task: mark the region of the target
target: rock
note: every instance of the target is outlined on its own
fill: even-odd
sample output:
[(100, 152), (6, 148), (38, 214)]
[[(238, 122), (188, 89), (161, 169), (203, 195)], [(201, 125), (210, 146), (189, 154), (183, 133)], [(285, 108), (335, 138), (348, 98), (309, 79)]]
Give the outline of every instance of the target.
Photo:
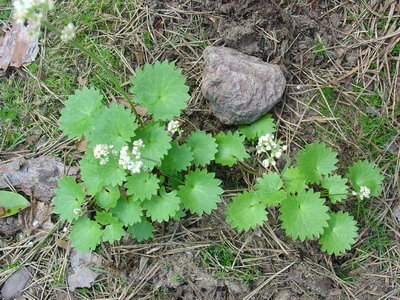
[(11, 217), (4, 218), (0, 218), (0, 233), (7, 235), (12, 235), (21, 230), (21, 227), (18, 221), (17, 217), (13, 216), (9, 216)]
[(209, 46), (204, 50), (205, 67), (201, 89), (204, 96), (210, 102), (212, 111), (219, 120), (225, 124), (248, 124), (256, 120), (267, 112), (278, 103), (283, 93), (286, 83), (284, 76), (279, 66), (263, 62), (261, 59), (243, 54), (227, 47), (219, 47)]
[(96, 278), (100, 275), (100, 273), (89, 268), (90, 267), (99, 268), (102, 262), (101, 257), (95, 253), (91, 252), (87, 253), (75, 251), (71, 254), (70, 261), (71, 266), (70, 269), (70, 273), (67, 280), (68, 282), (68, 287), (70, 291), (74, 291), (77, 288), (84, 288), (82, 287), (90, 288), (94, 282)]
[(78, 167), (71, 167), (68, 169), (62, 162), (60, 158), (51, 156), (42, 156), (40, 157), (27, 159), (21, 158), (13, 159), (12, 161), (0, 165), (0, 189), (7, 189), (11, 184), (14, 188), (19, 189), (28, 196), (32, 196), (38, 200), (49, 201), (55, 195), (54, 191), (57, 187), (57, 181), (63, 174), (70, 175), (75, 175), (78, 171)]
[(5, 282), (1, 291), (1, 293), (2, 297), (6, 300), (10, 300), (15, 298), (21, 295), (23, 290), (25, 289), (29, 282), (31, 277), (30, 268), (20, 268), (8, 278)]

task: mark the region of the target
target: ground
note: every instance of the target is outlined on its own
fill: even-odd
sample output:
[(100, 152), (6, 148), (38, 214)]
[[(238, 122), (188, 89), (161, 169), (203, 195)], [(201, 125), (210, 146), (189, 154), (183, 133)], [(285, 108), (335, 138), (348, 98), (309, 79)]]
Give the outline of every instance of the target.
[[(48, 19), (61, 26), (73, 21), (78, 27), (77, 39), (102, 56), (112, 71), (127, 82), (137, 67), (160, 60), (174, 60), (185, 72), (191, 96), (185, 120), (213, 133), (230, 128), (220, 124), (212, 114), (199, 89), (203, 67), (202, 52), (207, 45), (224, 45), (279, 65), (289, 81), (282, 100), (271, 112), (278, 124), (278, 136), (289, 145), (289, 155), (294, 156), (306, 143), (322, 139), (340, 153), (340, 169), (358, 159), (369, 159), (381, 167), (385, 176), (384, 190), (380, 197), (359, 204), (347, 202), (342, 206), (354, 214), (361, 229), (356, 243), (346, 255), (328, 256), (313, 242), (294, 242), (284, 236), (275, 219), (276, 213), (270, 210), (270, 221), (257, 230), (239, 234), (226, 224), (221, 209), (202, 219), (191, 216), (181, 221), (158, 225), (154, 238), (147, 243), (137, 244), (128, 239), (119, 244), (100, 247), (98, 252), (105, 262), (93, 287), (69, 292), (65, 286), (70, 252), (63, 224), (52, 219), (56, 225), (50, 233), (35, 231), (0, 237), (0, 285), (20, 266), (32, 266), (34, 276), (25, 293), (27, 299), (184, 299), (400, 299), (400, 226), (393, 216), (393, 210), (399, 199), (400, 142), (399, 65), (400, 42), (399, 19), (400, 7), (397, 1), (305, 0), (288, 1), (230, 0), (212, 0), (84, 1), (59, 1)], [(49, 33), (44, 33), (40, 42), (41, 50), (35, 62), (18, 70), (10, 69), (0, 80), (0, 158), (4, 160), (17, 151), (38, 155), (54, 155), (73, 165), (80, 156), (73, 142), (61, 136), (57, 124), (60, 110), (68, 95), (83, 85), (94, 85), (103, 91), (110, 101), (122, 100), (113, 96), (112, 86), (95, 63)], [(254, 180), (236, 168), (211, 167), (224, 182), (225, 189), (232, 192), (244, 189)], [(10, 24), (11, 0), (0, 0), (0, 23)], [(223, 199), (222, 208), (230, 201), (228, 196)]]

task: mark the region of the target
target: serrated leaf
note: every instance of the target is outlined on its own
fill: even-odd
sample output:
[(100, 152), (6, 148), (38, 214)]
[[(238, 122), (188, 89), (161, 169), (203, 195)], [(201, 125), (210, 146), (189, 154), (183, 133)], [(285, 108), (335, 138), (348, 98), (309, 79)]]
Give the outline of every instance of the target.
[(150, 238), (154, 237), (153, 233), (151, 232), (155, 229), (154, 228), (150, 222), (145, 219), (142, 219), (142, 221), (131, 226), (129, 226), (127, 232), (135, 239), (139, 242), (141, 242)]
[(336, 213), (330, 213), (330, 219), (327, 221), (329, 226), (325, 228), (324, 231), (319, 240), (319, 244), (322, 246), (322, 250), (327, 252), (330, 256), (333, 252), (336, 255), (343, 253), (347, 250), (350, 250), (352, 245), (355, 243), (355, 238), (358, 236), (357, 231), (356, 221), (346, 212), (339, 211)]
[(113, 145), (115, 150), (119, 150), (130, 142), (132, 137), (134, 137), (137, 126), (135, 122), (135, 116), (121, 104), (117, 104), (111, 103), (109, 107), (110, 108), (104, 107), (94, 115), (92, 125), (89, 132), (86, 136), (89, 147), (93, 147), (98, 144), (102, 144)]
[(107, 225), (103, 231), (102, 238), (103, 241), (106, 242), (113, 243), (114, 241), (118, 241), (125, 235), (125, 231), (123, 228), (123, 223), (121, 222), (115, 222), (117, 223), (112, 223), (109, 225)]
[(283, 182), (277, 173), (273, 172), (268, 173), (264, 173), (262, 177), (257, 179), (257, 184), (254, 185), (255, 190), (254, 194), (254, 198), (262, 203), (267, 206), (276, 205), (280, 204), (286, 197), (286, 191), (280, 190), (283, 186)]
[(230, 223), (232, 228), (236, 228), (239, 232), (243, 230), (247, 232), (250, 228), (254, 228), (257, 226), (261, 226), (263, 222), (267, 220), (266, 210), (266, 205), (258, 201), (254, 196), (254, 191), (245, 192), (236, 196), (232, 198), (232, 202), (227, 205), (228, 209), (224, 212), (227, 216), (226, 221)]
[(300, 171), (307, 180), (311, 183), (318, 183), (322, 179), (321, 174), (326, 176), (338, 168), (334, 165), (338, 162), (337, 153), (333, 151), (332, 147), (327, 147), (324, 142), (319, 142), (315, 141), (315, 142), (306, 146), (303, 150), (299, 151), (299, 155), (296, 159), (298, 163), (298, 167)]
[(217, 208), (217, 203), (221, 202), (220, 196), (223, 192), (223, 188), (220, 188), (221, 180), (214, 178), (215, 174), (213, 173), (209, 173), (205, 170), (196, 169), (187, 174), (185, 178), (185, 185), (180, 185), (178, 192), (178, 196), (180, 197), (184, 207), (190, 210), (191, 213), (196, 213), (201, 216), (203, 213), (210, 214), (212, 210)]
[(160, 169), (164, 174), (173, 175), (180, 171), (184, 170), (191, 165), (191, 161), (193, 160), (193, 155), (191, 151), (190, 147), (184, 144), (180, 146), (176, 141), (171, 141), (171, 148), (169, 149), (167, 154), (162, 160)]
[(116, 206), (117, 202), (120, 197), (120, 192), (118, 186), (113, 186), (115, 187), (108, 187), (104, 190), (101, 190), (96, 196), (96, 203), (101, 207), (107, 210)]
[(70, 95), (68, 99), (65, 103), (65, 107), (61, 111), (61, 116), (59, 120), (59, 126), (63, 133), (70, 138), (80, 138), (83, 136), (88, 134), (91, 122), (94, 115), (100, 108), (103, 96), (97, 89), (84, 87), (80, 90), (76, 90), (74, 95)]
[(186, 144), (191, 148), (194, 158), (193, 163), (196, 166), (204, 166), (211, 162), (214, 159), (217, 152), (217, 146), (215, 138), (212, 135), (200, 130), (196, 130), (189, 135), (186, 140)]
[(171, 147), (171, 138), (161, 125), (156, 123), (148, 122), (141, 128), (136, 131), (136, 139), (142, 139), (145, 146), (141, 151), (143, 166), (151, 170), (158, 164), (159, 165), (161, 164), (161, 160), (168, 152)]
[(103, 225), (108, 225), (114, 223), (118, 223), (119, 221), (119, 219), (111, 214), (112, 213), (101, 211), (102, 212), (98, 212), (100, 211), (96, 212), (95, 220), (100, 224)]
[(101, 191), (105, 187), (109, 186), (113, 187), (117, 185), (122, 185), (122, 184), (126, 177), (126, 173), (124, 169), (118, 164), (118, 158), (111, 155), (109, 156), (109, 160), (105, 165), (100, 165), (100, 161), (94, 158), (92, 149), (88, 149), (84, 157), (80, 162), (81, 176), (88, 193), (94, 195)]
[(216, 141), (218, 145), (217, 149), (218, 151), (215, 158), (215, 162), (216, 162), (224, 166), (228, 166), (230, 167), (234, 165), (238, 161), (243, 161), (244, 159), (249, 157), (249, 154), (247, 153), (243, 143), (245, 138), (237, 132), (233, 133), (229, 131), (229, 132), (225, 133), (221, 132), (216, 137)]
[(14, 192), (4, 191), (0, 191), (0, 218), (4, 218), (12, 215), (17, 213), (22, 210), (28, 207), (30, 204), (23, 196), (19, 194)]
[(86, 217), (80, 217), (71, 227), (69, 236), (73, 247), (75, 247), (77, 251), (87, 252), (91, 250), (94, 250), (99, 243), (101, 238), (102, 232), (100, 225), (96, 222), (91, 220)]
[(75, 182), (74, 178), (68, 176), (64, 176), (58, 180), (58, 187), (55, 191), (56, 196), (52, 199), (52, 203), (55, 205), (53, 212), (59, 214), (61, 220), (66, 220), (70, 222), (80, 217), (81, 206), (85, 200), (85, 193), (83, 192), (82, 185)]
[(134, 200), (142, 201), (146, 199), (151, 199), (152, 196), (157, 194), (159, 187), (159, 180), (155, 174), (148, 173), (144, 172), (140, 172), (127, 177), (127, 181), (124, 186), (127, 190), (127, 195), (132, 195), (131, 199)]
[(294, 193), (302, 191), (307, 186), (306, 184), (307, 180), (306, 179), (298, 167), (290, 167), (288, 168), (287, 168), (283, 175), (284, 181), (285, 190), (289, 193)]
[(382, 181), (384, 177), (381, 173), (379, 168), (376, 168), (375, 163), (370, 163), (366, 160), (362, 161), (358, 161), (352, 165), (349, 169), (349, 171), (346, 175), (349, 179), (351, 183), (354, 190), (359, 194), (361, 186), (365, 186), (369, 188), (371, 192), (371, 196), (378, 196), (382, 189)]
[(146, 216), (151, 218), (152, 221), (162, 222), (163, 221), (167, 221), (175, 216), (176, 212), (180, 210), (180, 199), (177, 195), (176, 190), (169, 193), (165, 192), (165, 188), (161, 188), (160, 195), (153, 196), (151, 200), (146, 200), (148, 201), (143, 202), (143, 208), (147, 211)]
[(187, 102), (190, 97), (188, 93), (189, 89), (185, 84), (185, 78), (181, 73), (182, 69), (175, 68), (175, 64), (164, 61), (163, 63), (157, 62), (154, 65), (146, 64), (143, 69), (136, 71), (136, 77), (131, 77), (132, 86), (129, 91), (135, 95), (134, 100), (148, 109), (147, 113), (153, 115), (153, 120), (171, 120), (175, 117), (179, 116), (181, 110), (187, 107)]
[(243, 125), (239, 127), (239, 132), (244, 135), (247, 139), (252, 140), (258, 139), (260, 137), (268, 133), (272, 134), (276, 131), (275, 128), (275, 124), (274, 120), (270, 114), (266, 114), (255, 121), (252, 124), (248, 125)]
[(281, 214), (278, 218), (282, 221), (282, 228), (285, 229), (287, 235), (291, 236), (294, 240), (298, 238), (303, 241), (307, 238), (311, 239), (319, 237), (324, 231), (324, 227), (328, 226), (327, 220), (329, 219), (329, 215), (327, 212), (329, 208), (324, 205), (324, 199), (320, 198), (320, 193), (315, 193), (312, 189), (308, 191), (303, 191), (296, 195), (289, 195), (286, 199), (282, 201), (280, 210)]
[(332, 203), (340, 202), (343, 199), (347, 198), (348, 190), (347, 181), (348, 180), (338, 175), (332, 175), (334, 176), (327, 177), (322, 180), (321, 185), (323, 188), (327, 190), (329, 194), (329, 198)]
[(141, 221), (141, 217), (143, 216), (143, 209), (140, 205), (140, 203), (128, 200), (124, 198), (120, 198), (117, 203), (116, 207), (112, 209), (112, 213), (120, 219), (126, 227), (127, 226), (132, 225), (136, 223)]

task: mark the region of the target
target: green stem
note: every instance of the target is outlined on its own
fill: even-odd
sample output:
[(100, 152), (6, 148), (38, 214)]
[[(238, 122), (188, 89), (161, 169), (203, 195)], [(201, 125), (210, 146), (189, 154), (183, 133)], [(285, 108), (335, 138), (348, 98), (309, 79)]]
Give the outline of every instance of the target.
[[(67, 42), (79, 50), (85, 55), (92, 59), (102, 68), (109, 80), (113, 83), (115, 90), (121, 94), (128, 102), (131, 108), (139, 122), (142, 127), (144, 124), (133, 103), (126, 91), (122, 88), (121, 84), (117, 78), (113, 74), (107, 66), (101, 59), (100, 57), (90, 50), (85, 48), (79, 43), (73, 40)], [(44, 21), (43, 24), (45, 27), (57, 35), (61, 37), (61, 31), (46, 21)]]

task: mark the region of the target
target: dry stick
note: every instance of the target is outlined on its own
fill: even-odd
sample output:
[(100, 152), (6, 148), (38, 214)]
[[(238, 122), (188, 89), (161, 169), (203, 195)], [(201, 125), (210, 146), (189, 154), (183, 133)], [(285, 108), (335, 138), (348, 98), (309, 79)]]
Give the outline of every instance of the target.
[(294, 261), (289, 265), (282, 269), (281, 270), (270, 277), (245, 297), (244, 296), (243, 300), (249, 300), (254, 296), (265, 286), (279, 275), (288, 269), (297, 262), (297, 261), (298, 260)]

